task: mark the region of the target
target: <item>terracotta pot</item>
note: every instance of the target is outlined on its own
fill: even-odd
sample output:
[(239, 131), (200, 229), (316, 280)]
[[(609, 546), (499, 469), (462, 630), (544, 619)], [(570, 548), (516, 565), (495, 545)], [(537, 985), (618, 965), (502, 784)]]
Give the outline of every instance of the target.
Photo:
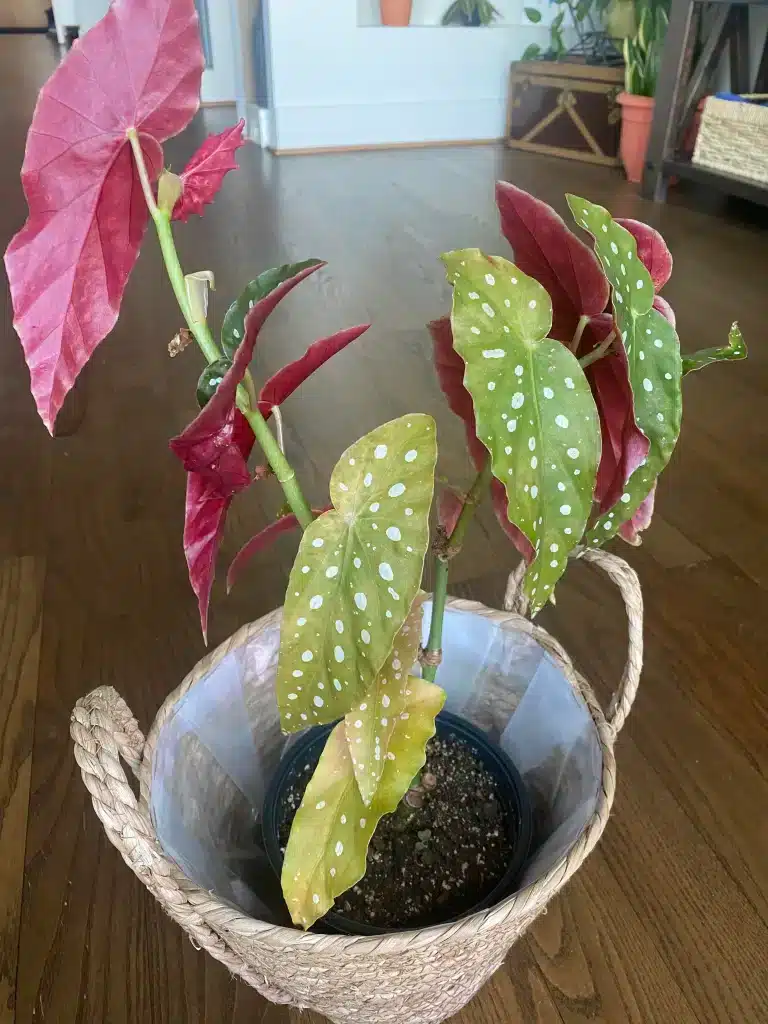
[(381, 22), (383, 26), (409, 26), (412, 8), (412, 0), (380, 0)]
[(639, 183), (642, 179), (643, 172), (653, 118), (655, 103), (654, 97), (640, 96), (622, 92), (617, 98), (622, 108), (622, 121), (620, 145), (620, 153), (627, 177), (630, 182)]

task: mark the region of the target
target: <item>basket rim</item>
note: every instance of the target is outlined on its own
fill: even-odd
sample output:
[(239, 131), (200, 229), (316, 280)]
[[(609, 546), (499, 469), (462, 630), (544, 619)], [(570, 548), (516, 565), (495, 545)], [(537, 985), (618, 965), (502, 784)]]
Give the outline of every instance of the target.
[[(318, 934), (262, 921), (249, 915), (192, 882), (160, 846), (163, 858), (197, 911), (216, 932), (246, 938), (257, 938), (275, 949), (332, 952), (363, 955), (371, 953), (396, 955), (405, 949), (431, 944), (463, 934), (473, 935), (501, 924), (511, 916), (523, 917), (529, 907), (553, 896), (579, 867), (597, 843), (607, 823), (615, 793), (616, 775), (614, 749), (615, 736), (590, 685), (574, 666), (566, 651), (548, 632), (517, 613), (491, 609), (479, 602), (449, 597), (446, 605), (449, 609), (488, 618), (504, 629), (529, 634), (555, 660), (576, 696), (586, 705), (597, 731), (602, 755), (602, 773), (596, 806), (580, 835), (565, 854), (543, 876), (494, 906), (454, 922), (395, 932), (373, 937)], [(141, 804), (150, 820), (150, 797), (153, 756), (160, 731), (178, 703), (192, 687), (234, 649), (243, 645), (256, 633), (280, 622), (283, 609), (278, 608), (255, 621), (245, 625), (197, 664), (163, 702), (147, 735), (139, 771)]]

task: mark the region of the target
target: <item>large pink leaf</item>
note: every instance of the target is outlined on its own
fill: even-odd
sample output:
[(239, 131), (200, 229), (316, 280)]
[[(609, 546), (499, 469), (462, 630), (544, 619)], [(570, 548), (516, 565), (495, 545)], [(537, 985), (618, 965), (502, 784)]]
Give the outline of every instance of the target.
[[(620, 498), (627, 480), (648, 454), (649, 442), (635, 422), (633, 400), (626, 354), (622, 345), (617, 344), (612, 352), (588, 366), (585, 370), (598, 410), (602, 440), (602, 451), (596, 480), (595, 497), (601, 514), (611, 508)], [(583, 336), (578, 354), (581, 358), (603, 341), (615, 328), (613, 318), (608, 314), (603, 314), (591, 320)]]
[[(207, 643), (208, 612), (218, 550), (224, 530), (226, 518), (234, 491), (222, 495), (220, 487), (208, 477), (195, 472), (189, 472), (187, 483), (183, 542), (190, 583), (197, 597), (202, 631)], [(233, 443), (238, 447), (242, 460), (246, 464), (254, 443), (254, 435), (247, 421), (238, 410), (234, 422)]]
[(371, 324), (365, 324), (337, 332), (335, 335), (315, 341), (300, 358), (286, 365), (266, 382), (259, 395), (259, 409), (267, 417), (273, 408), (280, 405), (312, 374), (328, 360), (366, 332)]
[(247, 485), (250, 480), (247, 464), (236, 438), (236, 401), (237, 389), (249, 366), (260, 331), (272, 311), (291, 290), (324, 264), (317, 264), (306, 268), (281, 284), (255, 305), (247, 315), (245, 323), (245, 335), (235, 354), (233, 362), (215, 393), (198, 415), (179, 436), (171, 440), (170, 446), (189, 472), (200, 473), (220, 495), (227, 496)]
[(526, 274), (536, 279), (550, 293), (553, 309), (553, 325), (550, 337), (568, 343), (575, 333), (580, 317), (597, 315), (605, 310), (610, 296), (609, 283), (592, 249), (568, 229), (565, 223), (550, 206), (509, 183), (497, 182), (496, 197), (501, 219), (502, 231), (514, 250), (514, 263)]
[(137, 130), (153, 176), (163, 167), (160, 143), (184, 129), (197, 110), (203, 58), (193, 0), (115, 0), (103, 19), (80, 40), (41, 90), (27, 142), (21, 177), (29, 209), (28, 221), (10, 244), (5, 259), (14, 307), (14, 321), (30, 369), (31, 387), (41, 417), (50, 431), (63, 401), (79, 372), (116, 321), (124, 289), (138, 253), (148, 215), (125, 134), (130, 127)]
[(649, 527), (651, 522), (654, 510), (656, 490), (656, 482), (650, 492), (640, 505), (631, 519), (622, 524), (619, 529), (619, 536), (627, 542), (635, 546), (641, 543), (640, 533)]
[(238, 168), (233, 154), (244, 144), (243, 133), (245, 121), (241, 119), (235, 126), (226, 129), (220, 134), (209, 136), (192, 157), (180, 176), (183, 188), (182, 194), (173, 209), (173, 220), (187, 221), (191, 214), (203, 215), (205, 204), (211, 203), (220, 189), (224, 178), (229, 171)]
[(637, 242), (637, 251), (638, 257), (645, 266), (651, 276), (655, 291), (659, 292), (670, 278), (673, 266), (673, 259), (664, 239), (660, 233), (645, 223), (633, 219), (617, 218), (616, 222), (632, 234)]

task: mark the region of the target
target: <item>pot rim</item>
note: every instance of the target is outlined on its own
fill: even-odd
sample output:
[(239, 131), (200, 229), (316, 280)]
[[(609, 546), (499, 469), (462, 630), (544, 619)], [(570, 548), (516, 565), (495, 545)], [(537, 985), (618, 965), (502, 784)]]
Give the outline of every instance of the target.
[(622, 106), (647, 108), (655, 106), (655, 97), (643, 96), (622, 91), (617, 95), (617, 100)]

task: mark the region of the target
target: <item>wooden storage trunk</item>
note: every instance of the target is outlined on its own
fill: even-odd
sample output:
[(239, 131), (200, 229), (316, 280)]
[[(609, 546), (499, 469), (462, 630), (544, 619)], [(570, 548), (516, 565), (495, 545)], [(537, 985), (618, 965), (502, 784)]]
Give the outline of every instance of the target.
[(507, 133), (507, 144), (512, 148), (569, 158), (609, 166), (619, 166), (619, 143), (621, 112), (616, 99), (623, 88), (624, 67), (596, 66), (572, 62), (524, 61), (511, 64)]

